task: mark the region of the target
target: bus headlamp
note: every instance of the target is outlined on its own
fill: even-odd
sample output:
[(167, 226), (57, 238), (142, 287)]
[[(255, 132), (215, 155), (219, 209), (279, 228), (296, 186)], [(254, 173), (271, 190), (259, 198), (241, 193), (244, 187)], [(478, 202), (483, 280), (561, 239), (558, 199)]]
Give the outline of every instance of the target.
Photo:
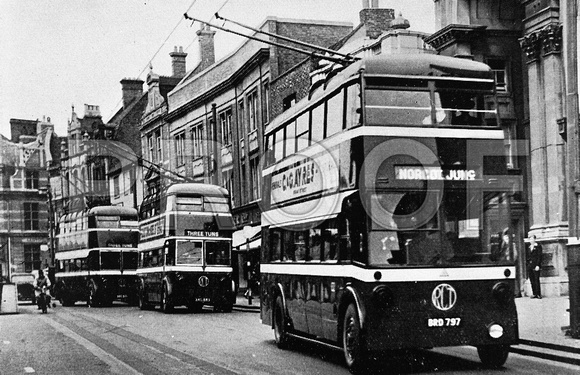
[(504, 330), (502, 326), (496, 323), (494, 323), (488, 326), (488, 332), (491, 338), (497, 339), (503, 336), (504, 332)]
[(499, 303), (504, 304), (508, 303), (511, 299), (512, 297), (512, 293), (511, 289), (508, 284), (503, 282), (498, 282), (500, 283), (495, 284), (492, 289), (492, 293), (494, 297)]
[(394, 300), (394, 296), (391, 290), (387, 287), (383, 285), (379, 285), (373, 289), (372, 298), (374, 303), (379, 307), (388, 307), (392, 306)]

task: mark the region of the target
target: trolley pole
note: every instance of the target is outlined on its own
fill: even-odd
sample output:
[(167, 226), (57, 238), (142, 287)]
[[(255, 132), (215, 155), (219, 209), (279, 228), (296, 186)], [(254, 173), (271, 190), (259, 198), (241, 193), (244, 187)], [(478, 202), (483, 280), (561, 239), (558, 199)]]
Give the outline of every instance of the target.
[(580, 190), (580, 161), (579, 126), (578, 65), (577, 37), (578, 29), (577, 25), (578, 17), (578, 9), (577, 0), (566, 0), (560, 4), (564, 7), (562, 14), (564, 18), (563, 32), (566, 90), (566, 116), (567, 164), (568, 168), (567, 173), (569, 198), (568, 211), (569, 237), (567, 250), (570, 306), (570, 335), (575, 338), (580, 338), (580, 232), (578, 219)]

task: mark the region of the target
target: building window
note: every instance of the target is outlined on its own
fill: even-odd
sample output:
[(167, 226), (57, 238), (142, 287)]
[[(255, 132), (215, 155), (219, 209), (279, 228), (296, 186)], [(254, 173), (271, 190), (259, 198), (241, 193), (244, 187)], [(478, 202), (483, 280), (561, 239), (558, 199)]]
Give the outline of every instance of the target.
[(193, 157), (194, 159), (202, 156), (204, 152), (203, 151), (204, 138), (203, 129), (203, 124), (199, 124), (193, 127), (192, 128), (192, 137)]
[(508, 78), (507, 69), (508, 65), (506, 61), (501, 59), (489, 59), (486, 61), (492, 70), (495, 76), (496, 86), (496, 90), (498, 93), (507, 92), (509, 91), (508, 82)]
[(268, 117), (270, 116), (269, 111), (269, 96), (270, 86), (268, 81), (265, 81), (263, 85), (263, 105), (262, 110), (263, 116), (263, 120), (265, 123), (269, 123), (270, 118)]
[(296, 103), (296, 93), (292, 93), (284, 98), (283, 101), (283, 111), (286, 111)]
[(239, 118), (238, 123), (238, 127), (239, 137), (240, 141), (241, 141), (247, 137), (247, 135), (245, 131), (246, 127), (245, 126), (245, 121), (246, 119), (244, 101), (242, 100), (241, 99), (238, 103), (238, 114)]
[(221, 186), (227, 190), (232, 198), (232, 202), (233, 200), (233, 185), (232, 170), (231, 169), (222, 171), (222, 177)]
[(118, 198), (120, 195), (120, 179), (119, 175), (113, 177), (113, 194), (115, 198)]
[(219, 114), (219, 118), (222, 134), (222, 146), (226, 146), (231, 144), (232, 137), (231, 120), (232, 114), (231, 109), (226, 109), (228, 110), (223, 111)]
[(156, 152), (156, 158), (157, 162), (161, 162), (162, 160), (162, 148), (161, 131), (159, 130), (155, 132)]
[(37, 171), (26, 171), (25, 178), (25, 183), (26, 189), (38, 189), (39, 187), (39, 172)]
[(176, 153), (176, 165), (179, 166), (185, 164), (185, 132), (182, 132), (174, 136), (175, 141)]
[(39, 230), (39, 203), (23, 203), (24, 219), (24, 230)]
[(241, 196), (239, 202), (240, 205), (247, 203), (248, 199), (248, 192), (246, 188), (247, 187), (246, 178), (246, 171), (245, 164), (242, 164), (240, 168), (241, 175), (240, 182), (240, 186)]
[(68, 145), (68, 151), (69, 156), (72, 156), (76, 154), (77, 153), (77, 149), (76, 145), (77, 139), (76, 134), (72, 134), (69, 136)]
[(256, 129), (258, 125), (259, 112), (258, 103), (258, 96), (257, 91), (254, 91), (248, 95), (249, 117), (249, 126), (250, 126), (249, 130), (250, 132)]
[(24, 245), (24, 264), (25, 272), (31, 272), (34, 270), (38, 270), (41, 268), (40, 251), (40, 246), (36, 244), (31, 245), (31, 244)]
[(259, 162), (259, 158), (255, 157), (257, 158), (250, 159), (251, 185), (252, 183), (251, 190), (251, 201), (259, 199), (261, 195), (260, 190), (260, 185), (259, 176), (260, 172), (259, 167), (260, 167)]
[(161, 162), (162, 149), (161, 134), (161, 130), (157, 130), (149, 135), (147, 140), (148, 148), (148, 156), (150, 162), (155, 163)]

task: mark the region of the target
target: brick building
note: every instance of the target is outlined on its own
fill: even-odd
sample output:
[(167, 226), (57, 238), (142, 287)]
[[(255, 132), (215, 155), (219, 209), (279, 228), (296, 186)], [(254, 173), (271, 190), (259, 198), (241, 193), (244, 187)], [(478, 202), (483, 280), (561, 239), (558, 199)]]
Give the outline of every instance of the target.
[(8, 279), (10, 275), (16, 272), (30, 272), (49, 267), (52, 261), (48, 230), (49, 212), (47, 205), (47, 190), (48, 176), (47, 167), (52, 162), (51, 145), (54, 135), (54, 127), (49, 118), (42, 121), (11, 119), (11, 140), (0, 135), (0, 280)]
[[(168, 123), (159, 132), (169, 136), (168, 149), (170, 159), (163, 159), (164, 167), (196, 181), (220, 184), (231, 192), (235, 225), (239, 230), (234, 237), (234, 246), (238, 247), (243, 244), (242, 250), (246, 250), (244, 232), (254, 240), (260, 229), (261, 168), (260, 157), (263, 153), (263, 131), (270, 118), (280, 111), (282, 105), (288, 105), (304, 92), (296, 92), (308, 85), (310, 66), (302, 71), (302, 79), (287, 83), (273, 83), (288, 71), (301, 64), (306, 56), (290, 50), (249, 39), (222, 60), (203, 67), (203, 62), (212, 62), (213, 56), (205, 57), (207, 53), (212, 53), (213, 36), (205, 27), (199, 31), (202, 66), (191, 70), (168, 95), (168, 112), (164, 120)], [(352, 31), (352, 25), (347, 23), (280, 19), (269, 17), (260, 25), (259, 29), (327, 47), (333, 44)], [(248, 253), (238, 253), (240, 285), (244, 289), (247, 260), (257, 261), (258, 253), (254, 251)], [(256, 250), (260, 241), (252, 241), (251, 247)]]

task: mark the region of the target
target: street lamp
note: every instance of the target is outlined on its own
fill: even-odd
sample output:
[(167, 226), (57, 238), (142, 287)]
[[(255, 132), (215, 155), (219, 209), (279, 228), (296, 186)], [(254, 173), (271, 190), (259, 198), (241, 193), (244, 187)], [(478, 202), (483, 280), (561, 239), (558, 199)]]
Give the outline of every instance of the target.
[[(45, 245), (41, 245), (41, 250), (46, 251), (47, 249), (49, 252), (50, 262), (50, 266), (53, 266), (55, 262), (54, 236), (54, 212), (52, 202), (52, 197), (50, 185), (49, 183), (47, 186), (39, 188), (39, 194), (46, 195), (48, 208), (48, 218), (49, 240), (49, 245)], [(43, 246), (45, 247), (43, 250)]]

